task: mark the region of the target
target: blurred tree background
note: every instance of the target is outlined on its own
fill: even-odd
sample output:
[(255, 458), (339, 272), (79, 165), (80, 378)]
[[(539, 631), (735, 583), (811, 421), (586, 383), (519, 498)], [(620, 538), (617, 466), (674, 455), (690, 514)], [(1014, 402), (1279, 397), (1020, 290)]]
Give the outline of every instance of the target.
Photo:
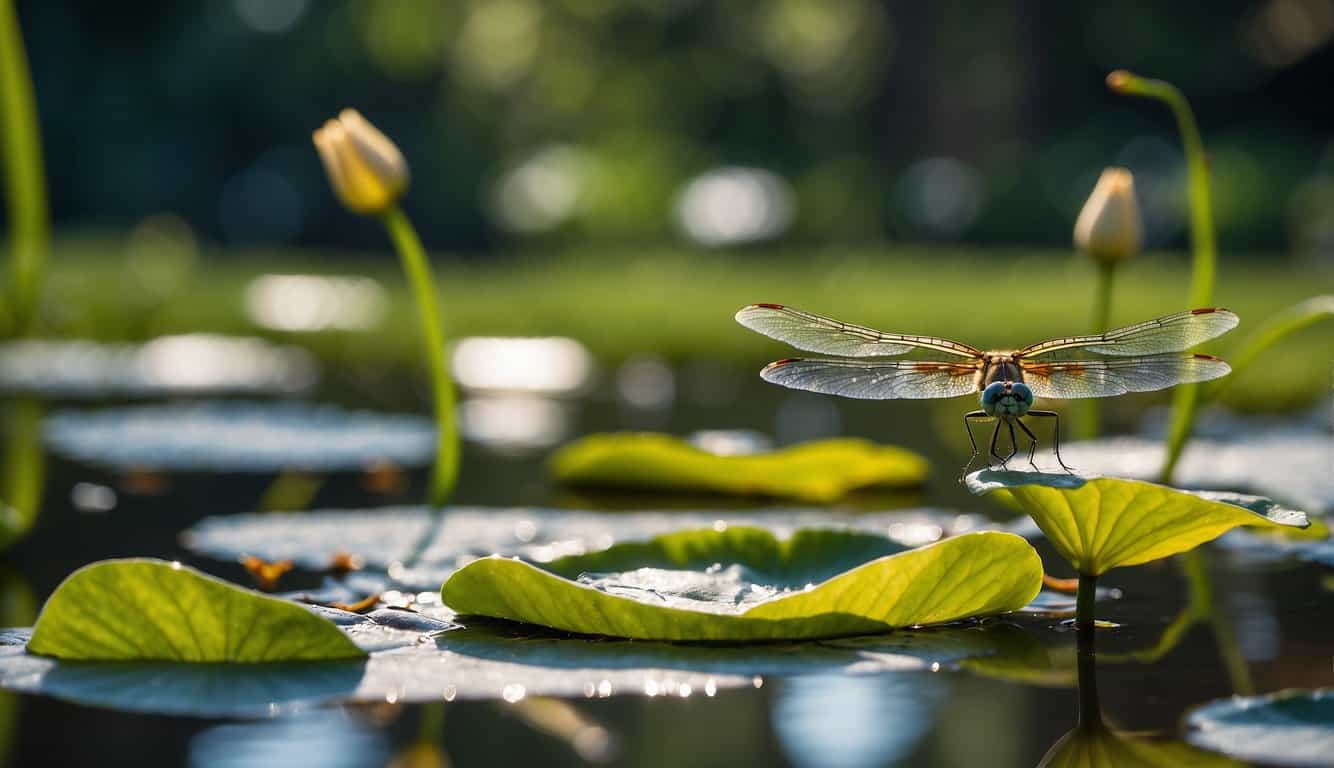
[(381, 232), (337, 207), (310, 145), (310, 132), (342, 106), (355, 106), (402, 145), (415, 174), (407, 206), (431, 247), (473, 253), (583, 245), (924, 242), (1067, 246), (1076, 213), (1104, 165), (1123, 164), (1136, 173), (1151, 248), (1185, 246), (1183, 165), (1170, 116), (1155, 105), (1113, 96), (1102, 85), (1108, 71), (1122, 67), (1175, 82), (1191, 97), (1211, 151), (1222, 249), (1296, 251), (1328, 264), (1334, 245), (1334, 50), (1334, 0), (1049, 3), (882, 0), (390, 0), (232, 0), (122, 4), (67, 0), (20, 0), (19, 11), (34, 69), (57, 227), (125, 229), (165, 212), (179, 217), (203, 239), (228, 246), (381, 246)]

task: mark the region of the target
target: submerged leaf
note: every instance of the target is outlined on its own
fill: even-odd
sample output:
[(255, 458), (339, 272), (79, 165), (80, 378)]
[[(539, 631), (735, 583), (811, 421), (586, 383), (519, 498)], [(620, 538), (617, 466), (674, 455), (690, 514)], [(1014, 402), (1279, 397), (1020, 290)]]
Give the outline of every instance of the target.
[(32, 653), (72, 660), (154, 660), (194, 662), (276, 662), (358, 658), (366, 655), (331, 623), (296, 604), (243, 589), (176, 563), (147, 559), (108, 560), (87, 566), (70, 575), (55, 591), (38, 618), (29, 647)]
[(1267, 499), (1239, 494), (1187, 492), (1147, 482), (1107, 477), (1081, 477), (1067, 474), (984, 470), (968, 475), (966, 485), (974, 494), (998, 493), (1009, 497), (1033, 518), (1055, 548), (1080, 572), (1096, 576), (1116, 567), (1140, 564), (1188, 550), (1242, 525), (1305, 527), (1310, 524), (1305, 513), (1282, 507)]
[(759, 528), (683, 531), (640, 544), (621, 545), (598, 553), (561, 559), (547, 569), (518, 560), (494, 557), (475, 561), (456, 572), (441, 590), (444, 602), (459, 613), (514, 620), (577, 633), (660, 640), (764, 640), (830, 637), (883, 631), (891, 628), (938, 623), (1016, 610), (1032, 600), (1040, 589), (1042, 572), (1038, 555), (1021, 537), (1001, 532), (973, 532), (912, 550), (889, 554), (834, 575), (830, 572), (869, 555), (893, 550), (887, 539), (878, 548), (866, 535), (833, 531), (800, 531), (783, 543)]
[(555, 480), (568, 485), (676, 491), (703, 491), (734, 494), (785, 497), (820, 503), (835, 500), (851, 491), (864, 488), (917, 486), (924, 482), (929, 468), (925, 459), (907, 449), (848, 438), (812, 441), (768, 453), (724, 456), (710, 453), (672, 436), (648, 433), (614, 433), (587, 436), (564, 447), (551, 458), (550, 467)]
[(1334, 689), (1290, 690), (1259, 697), (1234, 697), (1209, 703), (1194, 710), (1187, 716), (1188, 740), (1200, 747), (1220, 752), (1244, 760), (1291, 766), (1328, 766), (1334, 753)]

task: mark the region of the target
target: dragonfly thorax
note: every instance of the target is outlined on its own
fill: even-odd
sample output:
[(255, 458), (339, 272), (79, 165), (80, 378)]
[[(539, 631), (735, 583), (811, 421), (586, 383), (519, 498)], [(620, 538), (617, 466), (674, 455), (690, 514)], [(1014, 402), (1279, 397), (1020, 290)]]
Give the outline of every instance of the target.
[(1005, 418), (1017, 418), (1026, 415), (1034, 403), (1033, 393), (1028, 386), (1020, 382), (1004, 381), (992, 381), (982, 392), (980, 398), (983, 411), (989, 416)]

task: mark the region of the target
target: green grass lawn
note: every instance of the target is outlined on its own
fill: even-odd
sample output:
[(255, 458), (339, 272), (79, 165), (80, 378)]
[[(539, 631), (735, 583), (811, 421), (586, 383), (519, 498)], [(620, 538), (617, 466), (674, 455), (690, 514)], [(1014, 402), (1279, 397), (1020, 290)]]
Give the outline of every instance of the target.
[[(450, 335), (567, 335), (583, 341), (601, 359), (611, 362), (648, 352), (672, 360), (701, 359), (755, 367), (790, 352), (782, 345), (750, 333), (731, 320), (736, 309), (755, 301), (782, 303), (889, 330), (949, 336), (981, 347), (1015, 347), (1047, 337), (1088, 331), (1094, 272), (1089, 262), (1062, 251), (889, 247), (719, 253), (664, 249), (637, 249), (591, 254), (531, 254), (486, 260), (442, 254), (435, 258)], [(400, 367), (414, 365), (418, 354), (414, 312), (392, 252), (330, 253), (307, 250), (204, 252), (170, 290), (147, 290), (138, 270), (128, 269), (123, 236), (84, 236), (59, 239), (51, 259), (43, 316), (45, 335), (123, 340), (190, 331), (259, 334), (306, 345), (331, 362)], [(363, 274), (379, 280), (389, 292), (392, 308), (377, 332), (285, 335), (261, 332), (246, 319), (241, 296), (249, 280), (263, 273)], [(1266, 354), (1230, 387), (1225, 400), (1251, 410), (1280, 410), (1308, 404), (1329, 393), (1334, 334), (1326, 323), (1303, 332)], [(1225, 356), (1270, 314), (1303, 298), (1331, 290), (1330, 274), (1277, 256), (1258, 256), (1221, 263), (1215, 303), (1240, 313), (1243, 326), (1205, 349)], [(1129, 323), (1183, 309), (1189, 276), (1185, 254), (1153, 253), (1132, 261), (1118, 278), (1112, 322)]]

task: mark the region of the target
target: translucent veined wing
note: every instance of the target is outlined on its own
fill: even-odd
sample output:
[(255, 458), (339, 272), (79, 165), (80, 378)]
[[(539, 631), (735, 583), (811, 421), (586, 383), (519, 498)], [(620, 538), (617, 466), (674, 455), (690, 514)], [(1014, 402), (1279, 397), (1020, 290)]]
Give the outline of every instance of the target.
[(966, 357), (978, 357), (982, 353), (973, 347), (946, 339), (932, 337), (886, 333), (776, 304), (754, 304), (741, 309), (736, 315), (736, 320), (748, 328), (804, 351), (851, 357), (896, 356), (917, 348)]
[(1239, 323), (1239, 318), (1229, 310), (1218, 308), (1201, 308), (1178, 313), (1094, 335), (1059, 338), (1040, 342), (1019, 351), (1020, 357), (1034, 357), (1067, 350), (1121, 356), (1157, 354), (1183, 351), (1231, 330)]
[(1078, 398), (1110, 396), (1163, 389), (1179, 384), (1212, 380), (1228, 374), (1231, 370), (1227, 363), (1209, 354), (1168, 354), (1137, 357), (1098, 359), (1075, 361), (1021, 361), (1024, 379), (1038, 398)]
[(956, 397), (976, 391), (975, 376), (977, 369), (976, 365), (965, 363), (921, 361), (875, 361), (812, 359), (788, 359), (771, 363), (762, 370), (761, 375), (766, 381), (791, 388), (858, 399), (928, 399)]

